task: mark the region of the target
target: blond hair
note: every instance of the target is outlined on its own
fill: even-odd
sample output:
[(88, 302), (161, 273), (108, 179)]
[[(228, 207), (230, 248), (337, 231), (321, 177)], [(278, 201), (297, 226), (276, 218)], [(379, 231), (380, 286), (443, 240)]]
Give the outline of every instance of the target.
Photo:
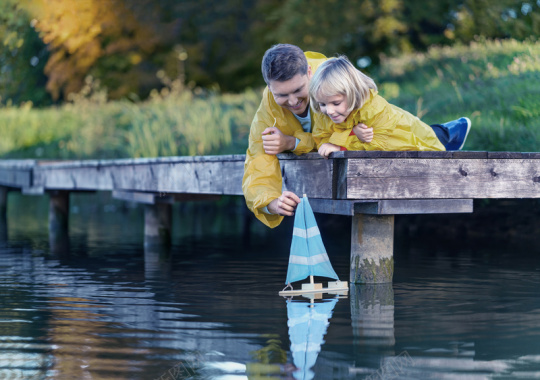
[(316, 112), (321, 112), (320, 107), (316, 99), (319, 96), (331, 97), (337, 95), (344, 95), (346, 99), (348, 107), (348, 112), (362, 107), (370, 96), (370, 89), (377, 90), (377, 86), (373, 80), (354, 67), (352, 63), (344, 56), (337, 56), (339, 57), (329, 59), (321, 64), (319, 66), (310, 81), (309, 92), (312, 105)]

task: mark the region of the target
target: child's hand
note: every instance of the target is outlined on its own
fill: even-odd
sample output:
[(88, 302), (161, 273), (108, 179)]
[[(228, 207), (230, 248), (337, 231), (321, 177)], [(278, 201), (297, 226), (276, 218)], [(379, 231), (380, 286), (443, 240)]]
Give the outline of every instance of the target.
[(318, 153), (322, 156), (327, 159), (330, 154), (330, 153), (340, 151), (341, 149), (341, 147), (334, 144), (329, 143), (325, 143), (321, 145), (318, 151)]
[(373, 132), (373, 128), (369, 128), (366, 124), (360, 123), (355, 126), (354, 126), (352, 130), (353, 132), (359, 140), (365, 143), (370, 143), (373, 139), (374, 134)]

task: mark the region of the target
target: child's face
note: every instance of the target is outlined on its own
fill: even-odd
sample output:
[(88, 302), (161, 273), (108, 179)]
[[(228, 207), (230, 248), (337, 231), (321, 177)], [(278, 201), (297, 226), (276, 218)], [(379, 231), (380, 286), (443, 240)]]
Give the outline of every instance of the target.
[(309, 66), (307, 75), (298, 74), (286, 81), (270, 81), (268, 86), (277, 104), (297, 115), (303, 115), (309, 105), (309, 82), (311, 75), (311, 69)]
[(344, 122), (346, 120), (350, 113), (348, 110), (348, 106), (346, 98), (344, 95), (339, 94), (332, 96), (327, 97), (321, 95), (317, 96), (317, 101), (321, 110), (321, 112), (329, 116), (335, 124), (339, 124)]

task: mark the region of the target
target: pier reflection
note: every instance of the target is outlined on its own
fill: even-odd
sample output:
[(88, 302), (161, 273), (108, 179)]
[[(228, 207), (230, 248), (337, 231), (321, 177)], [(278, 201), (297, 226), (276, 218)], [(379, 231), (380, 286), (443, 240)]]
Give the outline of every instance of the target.
[(395, 356), (394, 311), (394, 295), (392, 284), (387, 284), (370, 284), (366, 285), (350, 284), (351, 323), (352, 327), (355, 358), (355, 365), (349, 369), (350, 375), (375, 373), (380, 367), (382, 358)]
[(172, 267), (171, 258), (172, 257), (170, 247), (157, 245), (149, 245), (144, 247), (144, 271), (146, 280), (166, 280), (171, 278)]
[(0, 211), (0, 247), (4, 247), (7, 243), (8, 239), (8, 234), (7, 217), (5, 213)]

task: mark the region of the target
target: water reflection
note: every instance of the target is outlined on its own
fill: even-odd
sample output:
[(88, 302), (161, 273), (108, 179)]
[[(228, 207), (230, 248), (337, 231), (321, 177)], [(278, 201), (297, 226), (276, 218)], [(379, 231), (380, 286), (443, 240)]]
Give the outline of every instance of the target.
[[(496, 248), (467, 250), (404, 247), (397, 240), (395, 284), (350, 286), (349, 299), (313, 300), (285, 301), (276, 294), (281, 289), (291, 242), (272, 231), (271, 240), (259, 235), (246, 244), (238, 234), (216, 234), (222, 227), (217, 225), (191, 239), (187, 224), (177, 225), (169, 252), (143, 248), (143, 213), (115, 214), (75, 214), (70, 225), (70, 255), (53, 255), (48, 247), (46, 207), (40, 222), (31, 212), (10, 216), (8, 244), (0, 249), (0, 378), (43, 379), (156, 379), (161, 378), (248, 379), (376, 379), (382, 377), (400, 379), (451, 379), (540, 378), (540, 275), (539, 249)], [(325, 232), (322, 226), (321, 233), (338, 243), (325, 243), (337, 273), (344, 276), (349, 272), (348, 251), (338, 245), (348, 237)], [(290, 322), (311, 319), (311, 327), (322, 321), (316, 338), (304, 331), (301, 323)], [(310, 310), (320, 316), (313, 321)]]
[(289, 334), (291, 344), (290, 349), (293, 359), (294, 364), (297, 369), (293, 374), (294, 378), (298, 380), (310, 380), (314, 378), (314, 372), (311, 370), (315, 364), (322, 345), (324, 344), (324, 338), (335, 306), (338, 301), (338, 295), (332, 299), (322, 300), (318, 303), (313, 300), (307, 301), (297, 300), (291, 299), (287, 301), (287, 310)]
[(386, 284), (368, 285), (350, 284), (350, 300), (351, 320), (356, 362), (349, 370), (349, 374), (354, 375), (377, 373), (381, 365), (381, 357), (393, 357), (395, 353), (394, 312), (394, 299), (393, 284)]
[(145, 245), (144, 250), (144, 262), (145, 278), (148, 280), (170, 280), (172, 273), (172, 256), (170, 247), (159, 245)]

